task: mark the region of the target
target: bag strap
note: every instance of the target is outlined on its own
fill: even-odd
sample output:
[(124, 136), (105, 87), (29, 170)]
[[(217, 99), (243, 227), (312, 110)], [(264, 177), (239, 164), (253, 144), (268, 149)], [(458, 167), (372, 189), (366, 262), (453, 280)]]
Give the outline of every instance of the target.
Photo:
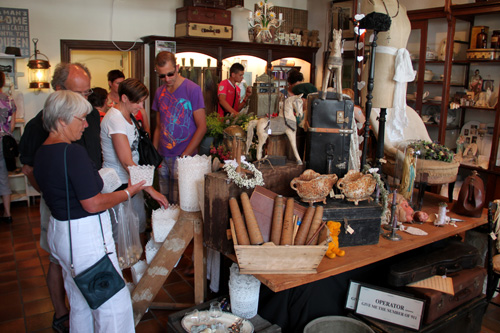
[[(67, 153), (67, 149), (69, 146), (69, 144), (65, 146), (64, 153), (64, 165), (66, 192), (67, 209), (68, 219), (69, 240), (70, 250), (70, 270), (73, 278), (76, 276), (73, 263), (72, 241), (71, 234), (71, 220), (70, 215), (69, 192), (69, 187), (67, 167), (67, 161), (66, 157)], [(99, 221), (102, 235), (103, 239), (103, 243), (106, 255), (108, 252), (102, 226), (101, 217), (99, 213)]]
[(141, 126), (135, 118), (136, 117), (132, 114), (130, 114), (130, 116), (138, 131), (140, 136), (143, 137), (149, 137), (147, 133)]

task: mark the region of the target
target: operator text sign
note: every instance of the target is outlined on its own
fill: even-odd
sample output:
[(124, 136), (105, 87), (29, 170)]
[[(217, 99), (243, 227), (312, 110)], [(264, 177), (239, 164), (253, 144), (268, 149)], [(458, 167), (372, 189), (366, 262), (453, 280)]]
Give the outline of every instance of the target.
[(421, 323), (424, 306), (424, 301), (404, 296), (399, 295), (386, 291), (379, 290), (361, 286), (359, 292), (356, 310), (356, 313), (363, 315), (410, 328), (415, 330), (419, 329)]

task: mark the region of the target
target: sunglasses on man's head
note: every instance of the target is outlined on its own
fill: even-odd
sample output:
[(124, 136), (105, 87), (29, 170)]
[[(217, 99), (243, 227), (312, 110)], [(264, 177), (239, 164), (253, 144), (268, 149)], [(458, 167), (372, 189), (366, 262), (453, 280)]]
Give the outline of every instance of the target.
[(174, 76), (176, 71), (175, 70), (172, 72), (170, 72), (166, 74), (160, 74), (157, 76), (161, 79), (165, 79), (165, 77), (172, 77)]

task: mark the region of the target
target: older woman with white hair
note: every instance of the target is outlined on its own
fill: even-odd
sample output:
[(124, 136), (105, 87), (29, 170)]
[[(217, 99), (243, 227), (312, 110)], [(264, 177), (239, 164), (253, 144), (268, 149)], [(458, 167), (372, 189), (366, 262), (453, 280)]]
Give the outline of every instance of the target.
[(71, 263), (77, 275), (93, 265), (105, 255), (104, 239), (109, 257), (117, 272), (121, 275), (115, 249), (111, 228), (110, 218), (107, 210), (137, 193), (143, 189), (144, 181), (117, 192), (102, 194), (103, 182), (83, 146), (71, 143), (81, 138), (83, 132), (88, 125), (86, 117), (92, 110), (90, 103), (78, 94), (65, 89), (51, 94), (46, 101), (43, 112), (43, 125), (50, 135), (38, 150), (35, 157), (34, 174), (39, 187), (51, 213), (48, 234), (48, 240), (51, 252), (59, 261), (63, 269), (64, 283), (71, 309), (70, 314), (70, 326), (72, 332), (134, 332), (134, 323), (130, 295), (128, 288), (123, 288), (95, 310), (91, 309), (72, 278)]

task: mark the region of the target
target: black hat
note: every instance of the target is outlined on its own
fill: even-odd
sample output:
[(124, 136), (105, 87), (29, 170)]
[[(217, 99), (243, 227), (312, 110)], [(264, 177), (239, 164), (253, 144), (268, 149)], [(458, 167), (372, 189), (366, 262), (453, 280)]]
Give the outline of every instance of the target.
[(10, 47), (10, 46), (5, 48), (5, 54), (13, 55), (17, 57), (21, 57), (21, 51), (19, 47)]

